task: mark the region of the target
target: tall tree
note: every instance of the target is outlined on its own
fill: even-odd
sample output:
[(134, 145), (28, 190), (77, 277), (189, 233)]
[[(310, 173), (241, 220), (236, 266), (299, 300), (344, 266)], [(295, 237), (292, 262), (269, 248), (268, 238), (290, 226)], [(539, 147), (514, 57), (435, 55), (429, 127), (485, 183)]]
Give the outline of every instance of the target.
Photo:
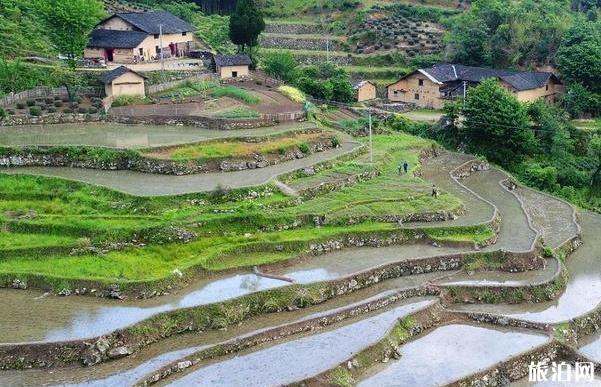
[(522, 160), (529, 152), (533, 150), (536, 143), (533, 133), (529, 125), (529, 120), (525, 106), (521, 103), (506, 90), (500, 86), (496, 80), (488, 79), (468, 91), (464, 113), (465, 119), (463, 131), (470, 151), (483, 154), (490, 160), (505, 166), (509, 166)]
[(39, 5), (47, 28), (47, 32), (52, 43), (57, 49), (61, 53), (67, 56), (69, 66), (75, 69), (77, 58), (81, 56), (89, 40), (89, 34), (104, 14), (103, 4), (98, 0), (40, 0)]
[(240, 51), (244, 52), (246, 47), (252, 48), (258, 45), (258, 38), (260, 34), (265, 28), (265, 24), (262, 14), (254, 0), (240, 0), (237, 4), (234, 13), (230, 16), (229, 35), (232, 42), (238, 46)]
[(566, 34), (557, 53), (556, 62), (564, 79), (570, 83), (580, 83), (592, 92), (601, 92), (601, 23), (579, 20)]
[(593, 173), (591, 180), (591, 192), (593, 195), (600, 196), (601, 194), (601, 136), (595, 135), (591, 141), (589, 146), (589, 150), (590, 154), (594, 161), (596, 166)]

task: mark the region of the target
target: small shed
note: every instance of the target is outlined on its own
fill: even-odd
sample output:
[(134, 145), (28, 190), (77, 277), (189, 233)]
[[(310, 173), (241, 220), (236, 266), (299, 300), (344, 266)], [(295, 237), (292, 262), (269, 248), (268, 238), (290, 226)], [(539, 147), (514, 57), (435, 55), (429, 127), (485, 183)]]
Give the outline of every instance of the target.
[(218, 76), (222, 79), (242, 77), (249, 75), (249, 67), (252, 63), (252, 62), (249, 56), (245, 54), (238, 54), (234, 55), (214, 55), (215, 70)]
[(105, 92), (107, 97), (132, 96), (145, 96), (145, 83), (146, 77), (124, 66), (120, 66), (104, 75), (102, 80), (105, 85)]
[(375, 99), (377, 95), (377, 90), (376, 85), (371, 82), (366, 80), (358, 81), (353, 83), (353, 88), (355, 91), (357, 102), (360, 102)]

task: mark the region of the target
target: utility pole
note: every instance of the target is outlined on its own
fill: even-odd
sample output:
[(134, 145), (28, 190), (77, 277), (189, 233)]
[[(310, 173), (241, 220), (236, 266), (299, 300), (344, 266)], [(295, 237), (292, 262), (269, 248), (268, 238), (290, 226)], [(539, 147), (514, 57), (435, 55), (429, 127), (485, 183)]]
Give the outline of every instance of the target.
[(370, 163), (373, 163), (373, 155), (372, 136), (372, 118), (371, 107), (368, 108), (369, 116), (368, 120), (369, 124), (369, 139), (370, 157)]
[(164, 81), (165, 81), (164, 70), (165, 72), (164, 62), (163, 45), (163, 41), (162, 24), (159, 24), (159, 48), (160, 52), (161, 70), (161, 76), (163, 80)]

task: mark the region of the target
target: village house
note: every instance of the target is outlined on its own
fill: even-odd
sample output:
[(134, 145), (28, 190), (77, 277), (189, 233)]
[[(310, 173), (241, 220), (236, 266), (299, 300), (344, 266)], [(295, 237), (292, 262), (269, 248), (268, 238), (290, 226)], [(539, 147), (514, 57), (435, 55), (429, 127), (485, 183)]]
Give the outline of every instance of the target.
[(419, 69), (401, 78), (396, 82), (387, 86), (387, 97), (390, 101), (414, 104), (419, 107), (441, 109), (446, 101), (461, 97), (471, 87), (488, 78), (495, 78), (499, 80), (500, 84), (513, 94), (517, 99), (523, 102), (533, 101), (539, 98), (543, 98), (548, 101), (555, 102), (564, 90), (563, 83), (551, 72), (523, 72), (467, 66), (455, 64), (440, 64), (424, 69)]
[(194, 46), (193, 36), (194, 26), (165, 11), (154, 11), (139, 13), (117, 13), (99, 22), (91, 34), (88, 46), (84, 52), (84, 59), (94, 59), (103, 58), (105, 62), (128, 63), (135, 63), (159, 59), (162, 50), (163, 58), (167, 58), (186, 55)]
[(115, 98), (121, 96), (138, 96), (145, 97), (145, 83), (146, 77), (124, 66), (121, 66), (107, 73), (101, 78), (105, 86), (105, 93), (107, 97)]
[(248, 55), (244, 54), (237, 54), (235, 55), (215, 55), (214, 58), (215, 70), (218, 76), (222, 79), (242, 77), (249, 75), (249, 67), (252, 63), (252, 61)]
[(376, 85), (371, 82), (366, 80), (358, 81), (352, 84), (355, 94), (357, 102), (360, 102), (375, 99), (377, 95), (377, 90)]

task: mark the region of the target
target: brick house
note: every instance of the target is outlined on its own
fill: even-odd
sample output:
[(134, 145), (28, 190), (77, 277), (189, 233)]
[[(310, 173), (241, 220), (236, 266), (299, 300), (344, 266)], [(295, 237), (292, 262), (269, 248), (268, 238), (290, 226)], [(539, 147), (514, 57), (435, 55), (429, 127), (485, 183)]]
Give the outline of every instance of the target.
[(419, 69), (401, 78), (397, 81), (387, 86), (387, 97), (390, 101), (397, 102), (412, 103), (419, 107), (439, 109), (443, 107), (444, 103), (448, 100), (463, 96), (464, 91), (485, 79), (492, 78), (498, 79), (501, 85), (509, 91), (519, 100), (523, 102), (533, 101), (539, 98), (543, 98), (548, 101), (555, 102), (564, 90), (563, 83), (551, 72), (518, 72), (506, 70), (467, 66), (454, 64), (440, 64), (424, 69)]
[(166, 11), (155, 11), (139, 13), (117, 13), (99, 22), (90, 35), (90, 41), (84, 52), (84, 59), (90, 59), (103, 58), (106, 62), (127, 63), (133, 63), (158, 59), (162, 49), (164, 58), (186, 55), (194, 47), (193, 34), (195, 27)]

